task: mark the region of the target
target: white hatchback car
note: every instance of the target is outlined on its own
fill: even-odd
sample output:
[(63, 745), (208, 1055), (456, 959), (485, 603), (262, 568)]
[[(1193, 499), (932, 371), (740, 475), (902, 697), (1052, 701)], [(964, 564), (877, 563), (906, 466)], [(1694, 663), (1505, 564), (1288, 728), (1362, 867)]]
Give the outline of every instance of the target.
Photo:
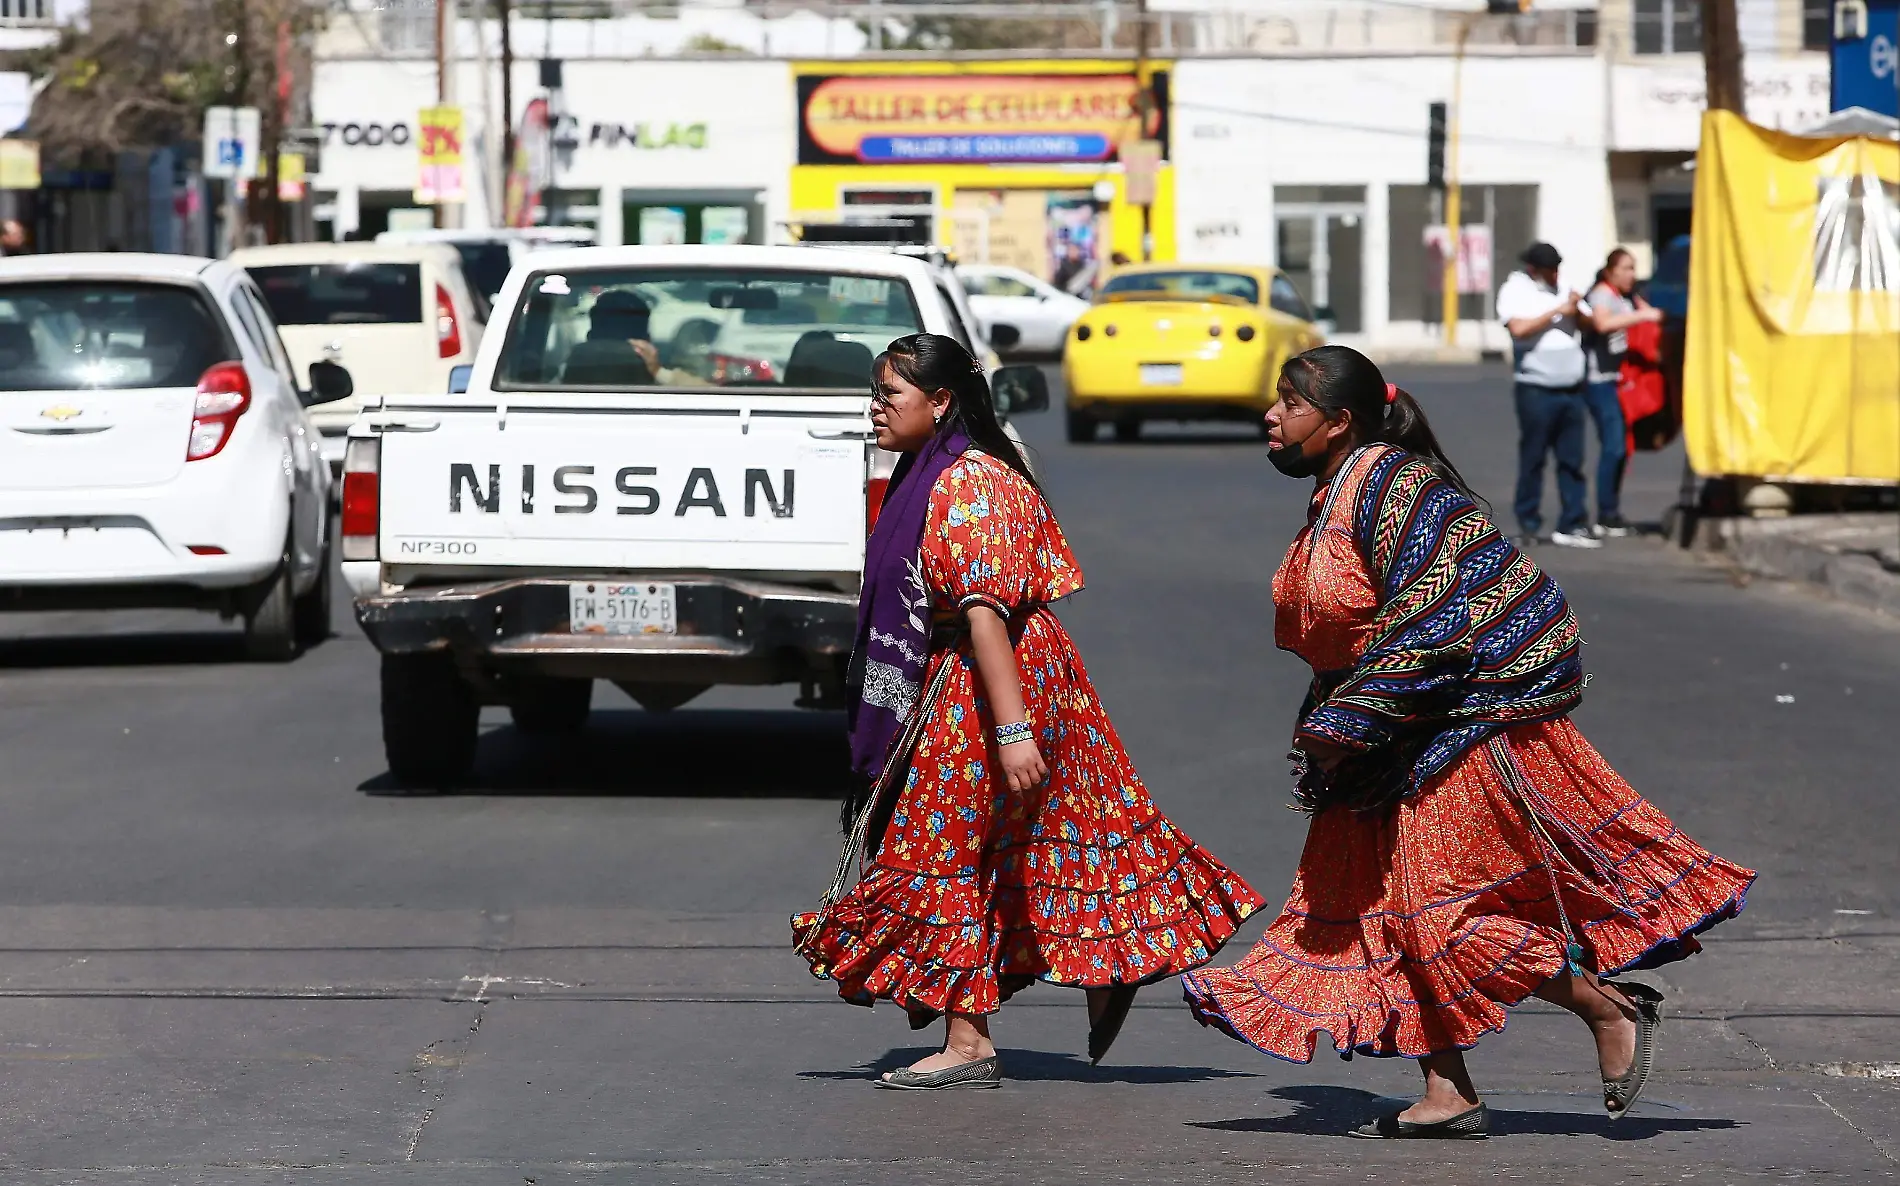
[(1088, 301), (1065, 292), (1018, 268), (986, 265), (964, 265), (955, 269), (969, 295), (970, 304), (986, 328), (1000, 323), (1014, 326), (1020, 335), (1011, 352), (1021, 354), (1059, 355), (1072, 324), (1090, 307)]
[(183, 256), (101, 252), (0, 259), (0, 609), (26, 610), (184, 606), (245, 618), (247, 650), (254, 659), (282, 660), (329, 631), (329, 475), (305, 406), (349, 396), (349, 373), (331, 364), (309, 369), (314, 392), (303, 391), (262, 298), (243, 271), (227, 263)]
[(291, 244), (241, 249), (229, 258), (252, 275), (277, 322), (299, 372), (317, 360), (346, 366), (352, 376), (356, 395), (313, 412), (311, 419), (322, 435), (323, 452), (335, 475), (341, 472), (345, 435), (365, 395), (446, 393), (454, 368), (473, 362), (488, 314), (487, 302), (468, 281), (458, 251), (445, 244), (386, 244), (348, 242)]

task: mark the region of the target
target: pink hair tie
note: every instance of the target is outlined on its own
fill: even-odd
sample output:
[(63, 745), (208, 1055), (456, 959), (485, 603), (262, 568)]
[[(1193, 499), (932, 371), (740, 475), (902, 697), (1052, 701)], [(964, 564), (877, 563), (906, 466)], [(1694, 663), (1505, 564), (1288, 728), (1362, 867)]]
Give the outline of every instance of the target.
[(1389, 405), (1393, 404), (1396, 400), (1399, 390), (1394, 383), (1387, 383), (1385, 386), (1385, 403)]

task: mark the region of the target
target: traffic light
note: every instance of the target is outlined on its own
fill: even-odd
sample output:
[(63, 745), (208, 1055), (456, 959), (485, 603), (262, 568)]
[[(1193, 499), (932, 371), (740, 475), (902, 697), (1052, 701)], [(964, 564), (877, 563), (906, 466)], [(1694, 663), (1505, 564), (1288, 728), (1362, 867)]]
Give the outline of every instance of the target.
[(1529, 10), (1531, 6), (1531, 0), (1487, 0), (1487, 13), (1495, 15), (1519, 15)]
[(1441, 190), (1445, 189), (1445, 156), (1447, 132), (1447, 104), (1443, 102), (1432, 102), (1429, 107), (1428, 158), (1427, 183), (1430, 188)]

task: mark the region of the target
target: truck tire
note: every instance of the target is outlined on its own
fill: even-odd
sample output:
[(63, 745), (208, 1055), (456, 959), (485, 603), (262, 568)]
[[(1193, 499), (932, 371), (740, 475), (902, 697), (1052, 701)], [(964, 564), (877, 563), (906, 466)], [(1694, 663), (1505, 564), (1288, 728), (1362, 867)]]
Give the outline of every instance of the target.
[(250, 605), (245, 614), (245, 649), (247, 658), (256, 662), (286, 662), (294, 658), (298, 652), (291, 570), (287, 554), (274, 573), (253, 592)]
[(398, 654), (381, 656), (381, 713), (385, 754), (391, 775), (402, 787), (441, 788), (464, 779), (473, 763), (478, 733), (479, 706), (473, 691), (445, 654)]
[(326, 537), (319, 559), (317, 580), (310, 590), (295, 599), (293, 610), (296, 639), (301, 646), (311, 646), (328, 639), (332, 634), (331, 557), (331, 543)]
[(576, 732), (583, 728), (591, 711), (593, 680), (547, 677), (530, 677), (516, 681), (516, 697), (510, 706), (511, 719), (519, 730), (532, 734), (564, 734)]
[(1090, 443), (1096, 438), (1097, 422), (1085, 414), (1070, 409), (1066, 414), (1067, 439), (1071, 443)]

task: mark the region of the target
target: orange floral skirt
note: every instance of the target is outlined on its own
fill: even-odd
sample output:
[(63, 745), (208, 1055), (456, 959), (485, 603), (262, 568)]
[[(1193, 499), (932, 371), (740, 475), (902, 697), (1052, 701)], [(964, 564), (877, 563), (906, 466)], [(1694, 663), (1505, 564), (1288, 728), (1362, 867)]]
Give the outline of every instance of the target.
[(1552, 863), (1563, 907), (1589, 966), (1608, 974), (1670, 963), (1700, 950), (1695, 934), (1740, 912), (1755, 874), (1707, 852), (1628, 786), (1567, 719), (1512, 727), (1504, 738), (1543, 803), (1539, 814), (1562, 859), (1546, 864), (1544, 842), (1481, 746), (1465, 754), (1421, 792), (1385, 812), (1362, 815), (1337, 807), (1315, 816), (1288, 904), (1252, 951), (1236, 965), (1184, 976), (1184, 992), (1197, 1019), (1278, 1058), (1309, 1063), (1324, 1032), (1340, 1055), (1415, 1056), (1473, 1046), (1483, 1034), (1505, 1028), (1506, 1012), (1564, 969), (1566, 940), (1552, 894)]
[(801, 950), (815, 975), (835, 981), (845, 1000), (866, 1006), (885, 998), (908, 1010), (919, 1025), (942, 1013), (989, 1014), (1014, 991), (1036, 980), (1082, 987), (1152, 982), (1205, 964), (1264, 899), (1157, 810), (1110, 723), (1070, 638), (1054, 615), (1043, 609), (1029, 616), (1016, 647), (1025, 704), (1050, 775), (1043, 786), (1021, 795), (1008, 789), (989, 738), (994, 719), (979, 688), (969, 644), (934, 656), (930, 672), (952, 664), (942, 695), (931, 709), (887, 827), (861, 878), (822, 923), (810, 912), (792, 919), (794, 937), (810, 935)]

